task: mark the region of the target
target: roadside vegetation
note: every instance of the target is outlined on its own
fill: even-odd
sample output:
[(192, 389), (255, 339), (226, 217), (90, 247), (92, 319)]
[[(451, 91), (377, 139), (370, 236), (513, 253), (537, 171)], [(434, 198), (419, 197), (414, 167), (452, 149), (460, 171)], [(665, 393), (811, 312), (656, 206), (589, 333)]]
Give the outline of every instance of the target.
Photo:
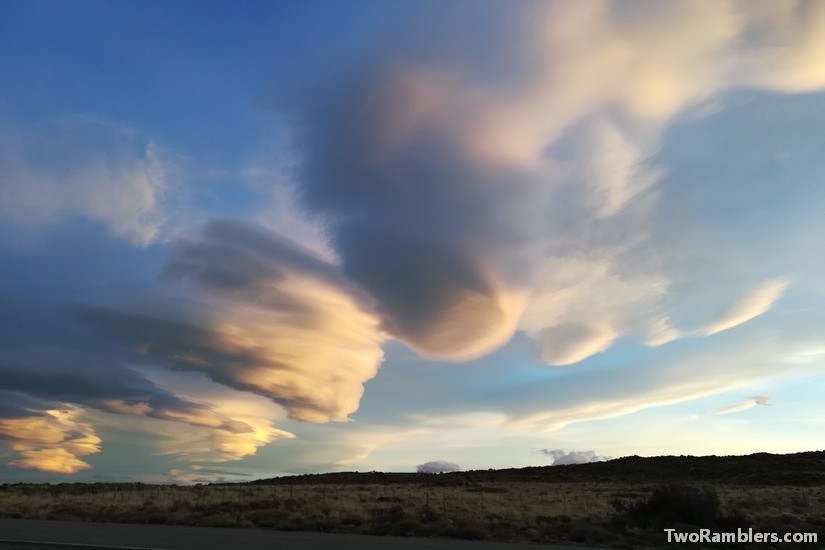
[[(682, 481), (650, 482), (583, 481), (578, 478), (583, 466), (560, 466), (546, 469), (548, 478), (555, 476), (570, 477), (565, 481), (536, 479), (536, 469), (445, 474), (338, 474), (271, 479), (246, 484), (172, 485), (116, 484), (0, 485), (0, 516), (26, 518), (235, 527), (251, 527), (292, 530), (535, 542), (575, 542), (608, 547), (631, 548), (663, 544), (665, 526), (687, 531), (705, 528), (721, 531), (752, 528), (772, 532), (818, 532), (825, 541), (825, 483), (772, 484), (704, 482), (685, 471)], [(496, 474), (506, 479), (495, 482)]]

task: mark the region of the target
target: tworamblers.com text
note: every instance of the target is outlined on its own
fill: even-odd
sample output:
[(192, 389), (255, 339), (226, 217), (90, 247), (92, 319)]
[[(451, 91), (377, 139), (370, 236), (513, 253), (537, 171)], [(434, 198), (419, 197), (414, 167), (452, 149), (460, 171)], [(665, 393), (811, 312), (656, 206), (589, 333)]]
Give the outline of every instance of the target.
[(762, 532), (756, 531), (752, 528), (745, 530), (740, 528), (735, 532), (713, 532), (709, 529), (701, 529), (697, 532), (679, 532), (675, 529), (665, 528), (668, 543), (777, 543), (781, 542), (806, 543), (817, 543), (817, 533), (784, 533)]

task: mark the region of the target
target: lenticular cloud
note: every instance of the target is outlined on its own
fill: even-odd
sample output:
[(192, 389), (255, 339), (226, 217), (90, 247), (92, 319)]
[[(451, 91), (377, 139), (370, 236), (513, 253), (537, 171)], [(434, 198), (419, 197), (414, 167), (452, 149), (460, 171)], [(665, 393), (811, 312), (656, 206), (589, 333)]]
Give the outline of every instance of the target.
[(176, 368), (199, 372), (224, 385), (268, 397), (285, 408), (291, 418), (311, 422), (343, 420), (358, 408), (364, 382), (374, 376), (383, 357), (381, 346), (384, 336), (366, 297), (341, 277), (336, 268), (298, 246), (258, 227), (239, 222), (214, 221), (201, 238), (181, 243), (168, 267), (169, 276), (187, 284), (190, 298), (174, 302), (174, 307), (162, 303), (126, 304), (120, 307), (86, 307), (81, 313), (85, 319), (107, 335), (156, 360)]
[[(655, 190), (665, 172), (651, 160), (668, 125), (684, 110), (734, 88), (751, 87), (789, 93), (825, 87), (825, 68), (815, 55), (825, 27), (825, 8), (821, 3), (683, 2), (634, 3), (596, 0), (448, 6), (394, 37), (395, 42), (330, 85), (330, 93), (299, 102), (302, 152), (299, 181), (304, 207), (324, 223), (345, 275), (374, 298), (383, 329), (421, 354), (444, 359), (462, 360), (480, 356), (504, 344), (518, 328), (535, 337), (542, 359), (553, 364), (572, 364), (607, 349), (618, 338), (630, 336), (658, 346), (682, 335), (670, 322), (661, 298), (668, 293), (669, 277), (659, 264), (667, 246), (654, 234)], [(583, 266), (591, 266), (580, 279), (562, 285), (559, 276)], [(465, 10), (485, 13), (468, 25)]]
[[(18, 401), (31, 394), (37, 402), (13, 407), (10, 396), (0, 407), (0, 437), (14, 442), (15, 466), (70, 473), (89, 467), (82, 457), (98, 452), (100, 440), (85, 415), (89, 410), (151, 420), (173, 420), (201, 431), (221, 461), (244, 456), (275, 438), (292, 436), (273, 428), (264, 415), (247, 418), (158, 387), (124, 364), (165, 366), (274, 401), (293, 419), (308, 422), (345, 420), (358, 409), (365, 383), (377, 374), (387, 340), (400, 340), (421, 355), (456, 362), (480, 357), (507, 343), (517, 330), (534, 339), (540, 360), (553, 365), (577, 364), (628, 338), (656, 347), (684, 337), (713, 337), (768, 313), (790, 285), (788, 274), (759, 271), (713, 299), (720, 315), (693, 316), (693, 329), (683, 327), (673, 310), (685, 288), (701, 287), (737, 262), (734, 247), (753, 236), (729, 235), (710, 269), (680, 255), (684, 241), (702, 249), (693, 210), (677, 221), (661, 213), (662, 199), (676, 188), (702, 184), (687, 176), (671, 181), (666, 158), (658, 155), (672, 127), (685, 119), (725, 110), (727, 94), (748, 89), (774, 94), (813, 92), (825, 89), (825, 2), (720, 0), (696, 1), (563, 0), (550, 2), (437, 2), (345, 69), (280, 103), (295, 122), (296, 167), (292, 175), (300, 208), (324, 235), (324, 257), (252, 223), (218, 220), (173, 246), (162, 288), (130, 300), (74, 306), (70, 311), (122, 347), (107, 348), (92, 340), (70, 345), (95, 350), (102, 366), (74, 368), (57, 346), (36, 371), (17, 348), (0, 358), (4, 388)], [(141, 151), (72, 160), (67, 179), (30, 170), (13, 155), (0, 155), (0, 167), (11, 175), (0, 189), (11, 201), (0, 205), (0, 223), (26, 226), (79, 216), (103, 222), (114, 235), (141, 246), (156, 241), (165, 217), (160, 208), (169, 175), (156, 146)], [(516, 421), (524, 425), (563, 426), (586, 417), (607, 418), (633, 409), (624, 401), (604, 399), (593, 408), (573, 405)], [(641, 382), (637, 392), (651, 403), (675, 402), (687, 392), (656, 393)], [(717, 412), (733, 412), (764, 403), (756, 399)], [(211, 460), (209, 452), (191, 452), (192, 460)], [(174, 456), (188, 455), (172, 436)], [(729, 194), (722, 176), (712, 184)]]

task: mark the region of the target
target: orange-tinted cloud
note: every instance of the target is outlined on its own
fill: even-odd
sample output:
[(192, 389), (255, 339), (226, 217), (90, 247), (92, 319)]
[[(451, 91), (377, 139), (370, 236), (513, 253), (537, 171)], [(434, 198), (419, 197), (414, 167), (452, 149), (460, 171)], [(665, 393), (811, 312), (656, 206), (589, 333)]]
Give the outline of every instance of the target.
[(11, 449), (23, 457), (7, 463), (12, 467), (37, 469), (45, 472), (69, 474), (90, 468), (90, 465), (79, 458), (99, 452), (101, 440), (92, 426), (82, 420), (83, 412), (80, 408), (66, 405), (61, 409), (46, 410), (34, 415), (15, 418), (0, 418), (0, 437), (8, 439)]
[(155, 436), (154, 447), (157, 453), (173, 458), (176, 462), (209, 463), (230, 461), (256, 454), (259, 448), (278, 439), (292, 439), (294, 435), (275, 426), (285, 417), (284, 411), (268, 398), (245, 391), (238, 391), (212, 381), (201, 373), (186, 371), (171, 371), (147, 368), (140, 372), (156, 385), (190, 402), (206, 405), (175, 417), (124, 416), (97, 412), (90, 413), (92, 421), (103, 429), (111, 428), (149, 434)]
[[(211, 224), (201, 240), (182, 243), (169, 269), (170, 274), (192, 283), (195, 299), (179, 303), (173, 310), (160, 303), (115, 309), (91, 307), (81, 308), (80, 314), (110, 336), (131, 346), (136, 351), (182, 368), (204, 373), (217, 383), (266, 396), (284, 407), (291, 418), (311, 422), (343, 420), (358, 408), (364, 383), (375, 375), (383, 357), (382, 343), (386, 338), (379, 319), (366, 296), (343, 278), (336, 267), (281, 237), (249, 224), (222, 221)], [(203, 418), (196, 410), (194, 418)]]

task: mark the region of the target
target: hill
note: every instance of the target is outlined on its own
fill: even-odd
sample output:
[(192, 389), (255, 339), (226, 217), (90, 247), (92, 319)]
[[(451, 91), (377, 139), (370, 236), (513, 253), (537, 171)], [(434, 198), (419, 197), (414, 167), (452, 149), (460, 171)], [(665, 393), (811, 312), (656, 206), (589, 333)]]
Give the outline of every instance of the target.
[(364, 472), (344, 472), (287, 476), (257, 480), (249, 483), (266, 485), (317, 484), (420, 484), (461, 485), (475, 483), (520, 482), (574, 483), (591, 482), (640, 483), (703, 482), (717, 484), (770, 486), (812, 486), (825, 485), (825, 450), (790, 454), (759, 453), (739, 456), (669, 456), (647, 457), (632, 456), (585, 464), (465, 471), (439, 474)]

